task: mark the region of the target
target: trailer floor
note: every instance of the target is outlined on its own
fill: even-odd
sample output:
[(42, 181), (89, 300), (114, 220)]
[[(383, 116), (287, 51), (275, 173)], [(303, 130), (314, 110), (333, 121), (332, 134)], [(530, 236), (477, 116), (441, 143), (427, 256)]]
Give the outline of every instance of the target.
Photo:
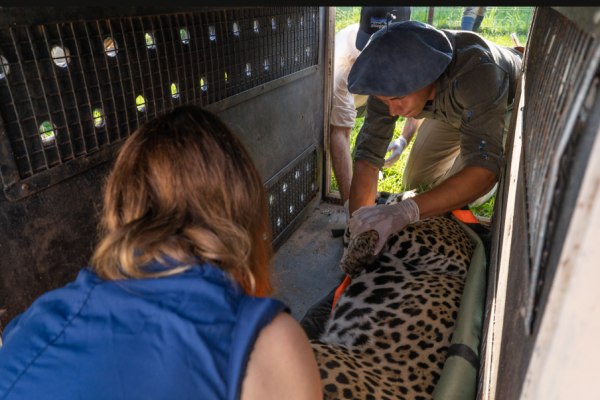
[(343, 244), (342, 237), (334, 238), (330, 230), (344, 228), (345, 218), (342, 206), (328, 203), (322, 202), (281, 247), (274, 255), (273, 272), (273, 279), (276, 290), (274, 297), (286, 303), (292, 309), (292, 315), (296, 320), (300, 321), (308, 309), (341, 283), (345, 276), (338, 266), (343, 252)]

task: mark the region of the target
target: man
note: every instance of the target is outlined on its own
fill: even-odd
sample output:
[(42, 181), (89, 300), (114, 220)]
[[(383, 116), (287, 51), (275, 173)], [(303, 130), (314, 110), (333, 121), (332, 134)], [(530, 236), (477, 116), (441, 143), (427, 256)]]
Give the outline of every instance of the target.
[[(341, 30), (335, 37), (334, 85), (330, 118), (330, 140), (333, 169), (338, 183), (342, 204), (345, 204), (349, 197), (351, 180), (350, 132), (355, 125), (355, 118), (364, 118), (366, 111), (367, 95), (354, 95), (348, 92), (348, 75), (352, 66), (372, 34), (385, 26), (389, 14), (391, 19), (397, 22), (410, 20), (411, 7), (362, 7), (360, 23), (351, 25)], [(393, 159), (396, 153), (398, 158), (402, 150), (398, 148), (397, 143), (392, 143), (390, 150), (396, 151), (389, 159)]]
[(488, 7), (464, 7), (461, 22), (461, 30), (477, 32), (484, 18), (487, 8)]
[[(367, 114), (361, 133), (361, 141), (357, 142), (353, 177), (351, 185), (349, 211), (353, 217), (349, 224), (353, 237), (369, 230), (377, 230), (380, 238), (374, 251), (378, 253), (391, 233), (419, 220), (463, 207), (489, 192), (494, 186), (505, 164), (502, 139), (509, 107), (512, 103), (520, 74), (521, 52), (494, 44), (471, 32), (438, 30), (420, 22), (411, 21), (391, 24), (373, 35), (349, 74), (348, 84), (350, 93), (368, 95)], [(415, 124), (403, 130), (402, 136), (409, 142), (418, 128), (419, 134), (410, 154), (403, 177), (405, 188), (432, 184), (437, 186), (410, 199), (388, 207), (367, 207), (374, 204), (378, 173), (384, 162), (383, 158), (393, 134), (394, 125), (399, 115), (415, 118)]]

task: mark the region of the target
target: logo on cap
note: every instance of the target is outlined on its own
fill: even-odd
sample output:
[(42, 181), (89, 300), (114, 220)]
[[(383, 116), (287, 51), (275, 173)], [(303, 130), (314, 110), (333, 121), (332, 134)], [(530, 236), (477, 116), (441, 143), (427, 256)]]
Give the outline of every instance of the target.
[(370, 27), (380, 29), (384, 27), (386, 23), (386, 18), (377, 18), (371, 17), (371, 22)]

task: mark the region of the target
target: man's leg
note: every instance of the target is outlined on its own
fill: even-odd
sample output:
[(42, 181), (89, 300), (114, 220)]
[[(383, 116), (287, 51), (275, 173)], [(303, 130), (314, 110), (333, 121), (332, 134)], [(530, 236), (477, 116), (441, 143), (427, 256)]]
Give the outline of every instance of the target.
[(452, 166), (455, 159), (460, 152), (460, 133), (458, 129), (451, 125), (435, 120), (425, 119), (418, 131), (417, 136), (410, 152), (403, 174), (402, 182), (405, 190), (408, 190), (437, 184), (445, 178), (448, 171)]
[(351, 170), (350, 138), (351, 128), (331, 125), (330, 128), (330, 138), (332, 165), (338, 183), (342, 204), (343, 204), (348, 200), (350, 192), (352, 169)]
[(464, 7), (463, 10), (462, 18), (461, 23), (461, 30), (471, 31), (473, 28), (474, 23), (476, 18), (476, 12), (478, 7)]
[(487, 8), (488, 7), (477, 7), (477, 15), (474, 22), (472, 29), (473, 32), (478, 32), (480, 26), (484, 18)]

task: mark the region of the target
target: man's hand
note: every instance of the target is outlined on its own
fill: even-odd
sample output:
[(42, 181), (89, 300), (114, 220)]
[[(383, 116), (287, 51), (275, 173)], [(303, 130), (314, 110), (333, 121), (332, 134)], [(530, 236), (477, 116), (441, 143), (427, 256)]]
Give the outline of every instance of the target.
[(419, 221), (419, 209), (416, 203), (411, 199), (409, 199), (396, 204), (385, 206), (376, 206), (362, 207), (353, 213), (353, 216), (349, 223), (349, 229), (353, 238), (367, 231), (374, 230), (378, 232), (379, 238), (374, 250), (374, 254), (378, 254), (381, 250), (389, 237), (393, 233), (404, 229), (407, 225)]
[(387, 159), (386, 159), (384, 164), (384, 168), (389, 168), (399, 159), (401, 154), (406, 148), (414, 136), (424, 119), (416, 119), (411, 117), (407, 117), (405, 121), (401, 134), (400, 138), (392, 141), (388, 147), (387, 152), (392, 151), (392, 155)]
[(402, 152), (404, 151), (408, 144), (404, 137), (401, 137), (393, 141), (388, 145), (387, 152), (392, 151), (391, 156), (385, 160), (383, 168), (389, 168), (398, 161)]

